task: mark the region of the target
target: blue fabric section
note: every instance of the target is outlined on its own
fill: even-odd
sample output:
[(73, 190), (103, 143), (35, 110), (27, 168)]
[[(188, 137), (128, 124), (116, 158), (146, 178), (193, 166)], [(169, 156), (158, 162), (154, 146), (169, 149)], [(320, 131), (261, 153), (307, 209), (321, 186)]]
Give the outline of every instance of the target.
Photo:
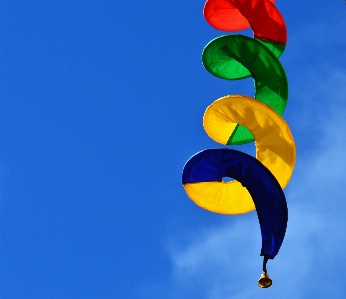
[(277, 254), (280, 248), (284, 238), (286, 230), (288, 218), (288, 211), (285, 196), (280, 185), (272, 174), (263, 164), (253, 157), (242, 152), (230, 149), (209, 149), (198, 153), (189, 160), (184, 167), (182, 179), (183, 184), (205, 182), (221, 182), (223, 177), (230, 177), (237, 180), (245, 187), (246, 187), (251, 195), (255, 205), (260, 225), (262, 237), (262, 245), (261, 254), (272, 260)]

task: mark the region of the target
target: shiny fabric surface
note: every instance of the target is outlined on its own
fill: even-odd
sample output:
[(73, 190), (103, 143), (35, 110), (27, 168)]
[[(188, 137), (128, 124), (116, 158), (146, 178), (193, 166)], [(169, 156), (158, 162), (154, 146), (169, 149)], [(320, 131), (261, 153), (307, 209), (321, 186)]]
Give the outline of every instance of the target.
[[(200, 206), (210, 211), (219, 212), (212, 207), (220, 207), (220, 205), (215, 205), (213, 201), (213, 196), (219, 197), (218, 193), (209, 193), (210, 198), (206, 198), (206, 194), (201, 194), (198, 185), (202, 183), (211, 186), (230, 186), (236, 182), (223, 182), (221, 178), (228, 177), (236, 179), (242, 187), (247, 189), (253, 200), (257, 213), (261, 229), (262, 239), (262, 244), (261, 255), (264, 255), (271, 259), (275, 257), (279, 250), (285, 235), (288, 216), (287, 205), (284, 194), (279, 184), (273, 175), (263, 164), (253, 157), (244, 153), (235, 150), (227, 149), (209, 149), (198, 153), (187, 162), (184, 168), (182, 178), (182, 182), (190, 197)], [(228, 207), (228, 201), (222, 203), (224, 207)], [(226, 198), (229, 196), (238, 196), (230, 192)]]

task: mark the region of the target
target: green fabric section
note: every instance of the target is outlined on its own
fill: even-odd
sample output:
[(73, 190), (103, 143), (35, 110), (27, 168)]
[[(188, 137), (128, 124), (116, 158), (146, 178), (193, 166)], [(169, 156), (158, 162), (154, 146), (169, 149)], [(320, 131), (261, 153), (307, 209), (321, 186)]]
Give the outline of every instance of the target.
[(247, 143), (254, 141), (254, 137), (252, 133), (245, 127), (238, 124), (226, 144), (229, 145), (239, 145)]
[(286, 44), (275, 43), (261, 39), (257, 38), (254, 39), (260, 42), (266, 46), (269, 50), (271, 50), (276, 57), (279, 58), (284, 51), (286, 47)]
[[(251, 38), (240, 35), (225, 35), (211, 41), (204, 49), (202, 56), (202, 61), (204, 66), (209, 72), (217, 77), (230, 80), (236, 80), (249, 77), (242, 72), (242, 68), (245, 68), (250, 75), (254, 78), (255, 84), (255, 98), (260, 101), (268, 105), (279, 114), (282, 115), (286, 106), (288, 97), (288, 84), (285, 72), (280, 62), (274, 54), (263, 43)], [(239, 125), (230, 138), (227, 144), (242, 144), (250, 142), (254, 140), (252, 134), (245, 128)]]

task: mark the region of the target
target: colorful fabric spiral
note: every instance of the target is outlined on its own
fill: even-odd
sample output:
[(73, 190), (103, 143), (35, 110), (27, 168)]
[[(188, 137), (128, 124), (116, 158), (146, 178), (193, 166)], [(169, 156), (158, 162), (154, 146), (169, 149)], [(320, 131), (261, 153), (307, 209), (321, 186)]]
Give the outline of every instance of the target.
[[(243, 95), (227, 95), (216, 100), (206, 109), (203, 120), (204, 130), (213, 140), (224, 145), (237, 145), (255, 141), (256, 149), (256, 159), (244, 153), (226, 148), (205, 150), (193, 156), (184, 166), (182, 182), (189, 197), (199, 206), (210, 211), (225, 214), (242, 214), (256, 209), (261, 227), (262, 237), (262, 255), (267, 259), (272, 259), (278, 252), (284, 238), (288, 216), (286, 200), (282, 190), (287, 184), (292, 174), (296, 156), (295, 143), (288, 125), (281, 116), (285, 109), (288, 97), (288, 83), (283, 67), (278, 59), (285, 49), (287, 38), (286, 25), (279, 11), (273, 4), (274, 0), (209, 0), (205, 3), (204, 15), (208, 23), (216, 29), (226, 31), (236, 31), (252, 27), (254, 34), (254, 38), (238, 35), (223, 35), (209, 42), (203, 51), (202, 60), (205, 69), (213, 75), (226, 80), (238, 80), (252, 76), (255, 83), (255, 98)], [(235, 181), (222, 181), (226, 177), (232, 177)]]

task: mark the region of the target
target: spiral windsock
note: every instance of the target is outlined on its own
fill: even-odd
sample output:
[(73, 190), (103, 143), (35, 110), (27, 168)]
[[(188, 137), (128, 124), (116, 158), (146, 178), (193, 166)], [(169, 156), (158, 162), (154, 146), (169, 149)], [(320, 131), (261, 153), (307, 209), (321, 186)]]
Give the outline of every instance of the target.
[[(251, 27), (255, 36), (251, 38), (241, 35), (223, 35), (209, 42), (202, 52), (202, 62), (206, 70), (216, 77), (228, 80), (238, 80), (252, 76), (255, 84), (255, 97), (240, 95), (227, 95), (216, 100), (206, 109), (203, 119), (204, 128), (209, 137), (215, 141), (224, 145), (237, 145), (255, 141), (256, 149), (256, 159), (244, 153), (226, 148), (205, 150), (193, 156), (184, 166), (182, 182), (189, 197), (199, 206), (210, 211), (225, 214), (242, 214), (256, 209), (261, 227), (262, 239), (262, 254), (266, 260), (273, 259), (278, 252), (284, 238), (287, 224), (287, 204), (282, 190), (287, 184), (292, 174), (296, 156), (296, 147), (289, 126), (282, 117), (288, 98), (288, 83), (283, 67), (278, 59), (285, 49), (287, 40), (286, 26), (282, 16), (271, 0), (208, 0), (204, 7), (204, 16), (209, 24), (216, 29), (226, 31), (236, 31)], [(232, 177), (234, 181), (223, 181), (223, 177)]]

